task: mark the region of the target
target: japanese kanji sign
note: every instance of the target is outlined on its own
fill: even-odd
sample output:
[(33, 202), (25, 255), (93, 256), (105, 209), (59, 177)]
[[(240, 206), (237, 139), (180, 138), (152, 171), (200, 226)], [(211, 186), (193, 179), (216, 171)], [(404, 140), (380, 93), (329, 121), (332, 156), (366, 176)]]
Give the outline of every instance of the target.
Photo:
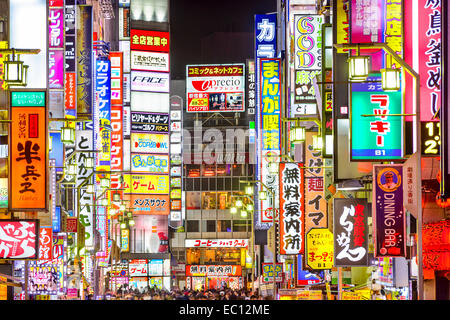
[(280, 247), (280, 254), (302, 254), (304, 251), (304, 225), (305, 219), (304, 196), (304, 170), (301, 169), (302, 164), (294, 163), (280, 163), (280, 217), (279, 221)]
[(192, 247), (204, 247), (227, 248), (248, 248), (248, 239), (186, 239), (185, 242), (185, 247), (189, 248)]
[(315, 229), (315, 228), (309, 231), (306, 235), (306, 264), (312, 269), (330, 269), (334, 266), (333, 251), (333, 233), (326, 228)]
[(186, 265), (186, 276), (242, 276), (242, 267), (239, 265)]
[(406, 232), (405, 217), (403, 205), (403, 189), (404, 185), (403, 176), (403, 165), (373, 165), (373, 189), (372, 212), (374, 231), (373, 230), (374, 240), (374, 257), (406, 257)]
[(368, 203), (366, 199), (334, 199), (334, 248), (334, 266), (368, 266), (368, 235), (369, 233), (367, 220), (369, 212)]
[(47, 168), (48, 167), (47, 150), (47, 124), (46, 91), (11, 91), (11, 92), (11, 100), (10, 119), (12, 120), (9, 147), (10, 169), (9, 175), (10, 179), (9, 210), (13, 211), (36, 210), (40, 210), (47, 211), (48, 207)]
[(159, 52), (169, 52), (169, 32), (150, 31), (146, 30), (131, 29), (130, 34), (130, 46), (131, 50), (137, 50)]
[(186, 85), (187, 105), (186, 110), (189, 112), (238, 112), (244, 111), (245, 79), (245, 68), (244, 64), (224, 64), (222, 65), (187, 65)]
[(141, 173), (150, 173), (169, 174), (169, 155), (147, 154), (135, 153), (131, 153), (131, 171)]
[(131, 51), (131, 69), (134, 70), (150, 71), (165, 72), (169, 72), (170, 67), (169, 60), (169, 54), (167, 53), (156, 52), (136, 51)]
[(27, 259), (38, 259), (39, 255), (39, 220), (0, 220), (0, 259), (18, 259), (22, 260)]
[[(263, 283), (269, 283), (273, 282), (273, 263), (262, 263), (261, 265), (262, 273), (262, 277)], [(281, 263), (276, 263), (275, 268), (275, 282), (283, 282), (283, 264)]]
[(52, 227), (40, 227), (39, 240), (39, 260), (49, 260), (53, 259), (52, 256), (53, 234)]
[(314, 150), (313, 145), (313, 136), (318, 134), (315, 132), (307, 131), (305, 137), (305, 161), (307, 169), (303, 170), (305, 171), (305, 193), (305, 230), (306, 234), (311, 228), (323, 228), (327, 227), (327, 202), (325, 198), (324, 177), (324, 163), (321, 150)]
[[(402, 106), (402, 95), (401, 90), (394, 92), (386, 92), (381, 89), (381, 83), (352, 83), (351, 106), (351, 161), (369, 160), (374, 161), (383, 161), (397, 159), (402, 159), (404, 152), (403, 117), (399, 116), (386, 116), (390, 114), (401, 114), (403, 109)], [(374, 74), (368, 77), (368, 81), (380, 81), (380, 76)], [(374, 116), (362, 116), (364, 115), (376, 115)]]

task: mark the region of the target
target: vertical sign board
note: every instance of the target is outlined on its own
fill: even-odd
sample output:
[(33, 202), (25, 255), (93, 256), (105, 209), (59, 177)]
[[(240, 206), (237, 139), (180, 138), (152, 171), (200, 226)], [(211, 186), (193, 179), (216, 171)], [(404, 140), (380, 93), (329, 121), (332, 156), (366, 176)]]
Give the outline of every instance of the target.
[(123, 52), (110, 52), (111, 72), (111, 105), (121, 105), (123, 102)]
[(330, 269), (334, 266), (333, 239), (333, 233), (326, 228), (314, 228), (306, 233), (306, 256), (305, 254), (306, 261), (306, 265), (313, 270), (317, 270)]
[(53, 241), (53, 234), (52, 227), (40, 227), (39, 238), (39, 260), (51, 260), (53, 251), (52, 249)]
[[(84, 165), (85, 163), (85, 159), (90, 154), (86, 152), (81, 152), (84, 150), (93, 150), (93, 130), (76, 130), (76, 150), (79, 152), (73, 157), (76, 159), (77, 169), (76, 182), (75, 187), (79, 187), (93, 172), (93, 169), (86, 169)], [(84, 226), (85, 234), (85, 243), (86, 247), (93, 247), (93, 234), (94, 236), (93, 227), (93, 201), (94, 199), (93, 194), (87, 192), (85, 188), (81, 188), (76, 191), (79, 193), (78, 201), (75, 202), (76, 209), (79, 216), (79, 222)]]
[(308, 131), (305, 134), (305, 161), (307, 169), (305, 169), (305, 211), (308, 215), (305, 215), (305, 230), (306, 234), (311, 228), (327, 228), (327, 201), (325, 200), (324, 177), (324, 169), (322, 168), (324, 164), (321, 150), (314, 150), (313, 145), (313, 136), (318, 134), (314, 132)]
[(440, 191), (440, 195), (446, 198), (450, 198), (450, 149), (449, 145), (450, 141), (450, 133), (449, 135), (450, 125), (449, 97), (450, 89), (449, 73), (448, 71), (450, 64), (450, 53), (449, 49), (450, 43), (449, 31), (450, 23), (450, 5), (446, 2), (442, 2), (443, 22), (442, 21), (443, 28), (442, 36), (443, 50), (443, 56), (444, 58), (442, 62), (443, 67), (442, 88), (442, 104), (440, 112), (440, 131), (441, 135), (440, 154), (441, 158), (440, 165), (441, 174)]
[(304, 199), (304, 170), (301, 168), (304, 164), (294, 163), (280, 163), (280, 219), (279, 223), (280, 229), (280, 254), (304, 254), (304, 220), (305, 216)]
[(279, 192), (277, 192), (279, 184), (279, 179), (278, 174), (270, 174), (268, 168), (270, 162), (279, 162), (280, 148), (280, 128), (281, 118), (280, 114), (281, 96), (281, 60), (278, 58), (272, 58), (270, 59), (259, 59), (259, 78), (261, 79), (259, 87), (261, 105), (260, 112), (260, 127), (261, 129), (259, 138), (261, 145), (261, 166), (262, 182), (275, 193), (275, 203), (272, 203), (273, 199), (269, 195), (267, 200), (262, 200), (261, 215), (261, 222), (272, 222), (272, 216), (279, 199)]
[[(382, 161), (402, 159), (404, 152), (403, 117), (399, 116), (385, 116), (389, 114), (402, 114), (402, 99), (401, 90), (393, 92), (386, 92), (381, 89), (381, 83), (367, 83), (352, 83), (351, 102), (351, 161)], [(368, 77), (368, 81), (379, 81), (381, 76), (374, 74)]]
[(88, 117), (92, 116), (93, 91), (92, 74), (93, 76), (92, 67), (93, 66), (92, 59), (92, 23), (93, 25), (92, 16), (92, 6), (79, 5), (77, 6), (76, 29), (76, 42), (77, 80), (76, 78), (77, 85), (77, 89), (76, 93), (77, 97), (77, 115), (83, 115)]
[[(305, 112), (311, 109), (306, 105), (312, 105), (314, 111), (317, 110), (315, 92), (312, 82), (315, 76), (321, 74), (322, 62), (322, 33), (321, 28), (323, 17), (319, 15), (294, 15), (294, 37), (295, 55), (294, 59), (295, 75), (295, 92), (294, 96), (295, 108), (299, 108)], [(315, 114), (316, 112), (310, 112)]]
[[(446, 80), (441, 75), (445, 70), (441, 64), (441, 56), (445, 57), (446, 43), (441, 46), (441, 5), (443, 9), (447, 1), (440, 1), (418, 0), (416, 1), (405, 1), (404, 5), (405, 25), (405, 40), (404, 47), (406, 63), (413, 67), (415, 71), (420, 74), (420, 121), (438, 121), (437, 115), (441, 105), (441, 79)], [(406, 87), (405, 94), (405, 113), (409, 114), (414, 113), (413, 107), (415, 99), (414, 86), (414, 79), (411, 77), (406, 77), (405, 82)], [(444, 21), (443, 33), (447, 32), (446, 28), (448, 25)], [(406, 121), (411, 121), (411, 117), (407, 117)]]
[(76, 94), (77, 89), (76, 82), (76, 42), (76, 0), (65, 0), (65, 15), (64, 19), (65, 25), (65, 62), (64, 85), (65, 93), (64, 97), (65, 105), (65, 115), (76, 116), (77, 105)]
[(368, 226), (368, 217), (369, 211), (367, 199), (334, 199), (334, 221), (333, 225), (334, 243), (334, 266), (338, 267), (351, 266), (368, 266), (368, 237), (369, 233)]
[(374, 178), (372, 209), (373, 214), (374, 255), (376, 257), (406, 257), (406, 234), (405, 217), (403, 205), (403, 169), (402, 165), (394, 165), (373, 165), (373, 180)]
[[(275, 58), (277, 54), (277, 14), (255, 15), (255, 23), (254, 27), (255, 33), (255, 65), (256, 87), (256, 108), (255, 121), (258, 125), (256, 126), (258, 143), (256, 145), (257, 149), (256, 170), (256, 175), (261, 181), (264, 175), (261, 170), (262, 162), (262, 142), (261, 111), (260, 106), (261, 104), (260, 89), (261, 80), (259, 71), (260, 67), (260, 58)], [(260, 206), (258, 211), (262, 212), (262, 216), (257, 216), (255, 223), (255, 229), (266, 229), (270, 226), (266, 222), (271, 219), (262, 217), (265, 215), (263, 211), (273, 206), (266, 200), (264, 200), (256, 204)]]
[[(374, 0), (370, 1), (360, 0), (351, 0), (351, 43), (383, 43), (385, 39), (385, 0)], [(372, 70), (379, 70), (383, 68), (384, 56), (383, 51), (378, 49), (374, 50), (361, 50), (361, 54), (371, 54), (371, 62)]]
[(48, 211), (48, 197), (47, 176), (48, 168), (47, 123), (46, 90), (24, 91), (20, 91), (12, 90), (10, 96), (10, 112), (11, 128), (9, 146), (9, 163), (10, 167), (9, 178), (10, 176), (9, 187), (10, 193), (8, 202), (10, 211)]

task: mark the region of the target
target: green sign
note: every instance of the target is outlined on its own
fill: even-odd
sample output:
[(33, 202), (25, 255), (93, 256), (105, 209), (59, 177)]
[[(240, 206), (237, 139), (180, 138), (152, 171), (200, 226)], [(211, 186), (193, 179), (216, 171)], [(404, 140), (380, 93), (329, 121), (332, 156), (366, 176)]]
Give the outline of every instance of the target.
[(12, 91), (11, 94), (11, 107), (32, 106), (45, 106), (46, 102), (45, 93), (45, 91)]
[[(351, 103), (351, 160), (357, 160), (382, 161), (398, 159), (402, 159), (404, 153), (403, 120), (403, 116), (388, 116), (391, 114), (402, 114), (402, 101), (401, 90), (394, 92), (386, 92), (381, 89), (381, 83), (372, 81), (380, 81), (380, 75), (374, 75), (368, 78), (368, 82), (352, 84)], [(373, 116), (362, 116), (364, 115), (375, 115)]]

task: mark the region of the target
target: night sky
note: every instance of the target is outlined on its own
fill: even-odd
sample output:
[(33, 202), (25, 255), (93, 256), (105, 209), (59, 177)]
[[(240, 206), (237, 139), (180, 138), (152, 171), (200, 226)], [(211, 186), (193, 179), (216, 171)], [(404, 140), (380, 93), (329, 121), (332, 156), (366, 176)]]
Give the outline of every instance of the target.
[[(171, 64), (171, 79), (185, 78), (185, 64), (212, 63), (216, 63), (220, 62), (210, 52), (207, 54), (201, 52), (201, 39), (210, 36), (215, 32), (254, 32), (254, 15), (267, 13), (276, 11), (277, 0), (170, 0)], [(248, 58), (253, 58), (246, 55), (253, 46), (253, 43), (248, 40), (248, 48), (243, 48), (239, 46), (233, 46), (234, 60), (239, 59), (242, 63)], [(239, 40), (235, 43), (242, 43), (242, 39)], [(206, 48), (211, 51), (215, 48)], [(233, 41), (227, 38), (229, 42), (233, 43)], [(222, 61), (225, 63), (232, 61)]]

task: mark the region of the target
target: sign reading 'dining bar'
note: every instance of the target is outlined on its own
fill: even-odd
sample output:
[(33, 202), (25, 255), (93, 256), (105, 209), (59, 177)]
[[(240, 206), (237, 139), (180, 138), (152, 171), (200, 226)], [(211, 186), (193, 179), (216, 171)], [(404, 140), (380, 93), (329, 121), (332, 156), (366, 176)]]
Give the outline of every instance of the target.
[(165, 93), (169, 93), (169, 73), (152, 72), (142, 71), (137, 71), (131, 70), (131, 90), (135, 91), (156, 92)]
[(142, 132), (165, 133), (169, 133), (169, 115), (165, 114), (148, 113), (140, 112), (131, 112), (131, 132)]
[(9, 210), (14, 211), (39, 210), (44, 211), (48, 211), (47, 172), (48, 168), (47, 137), (47, 124), (46, 91), (37, 90), (35, 91), (19, 91), (11, 90), (11, 97), (10, 120), (12, 120), (9, 148), (10, 163)]
[(155, 52), (137, 51), (131, 51), (131, 69), (134, 70), (152, 71), (163, 72), (169, 72), (170, 70), (169, 57), (168, 53)]

